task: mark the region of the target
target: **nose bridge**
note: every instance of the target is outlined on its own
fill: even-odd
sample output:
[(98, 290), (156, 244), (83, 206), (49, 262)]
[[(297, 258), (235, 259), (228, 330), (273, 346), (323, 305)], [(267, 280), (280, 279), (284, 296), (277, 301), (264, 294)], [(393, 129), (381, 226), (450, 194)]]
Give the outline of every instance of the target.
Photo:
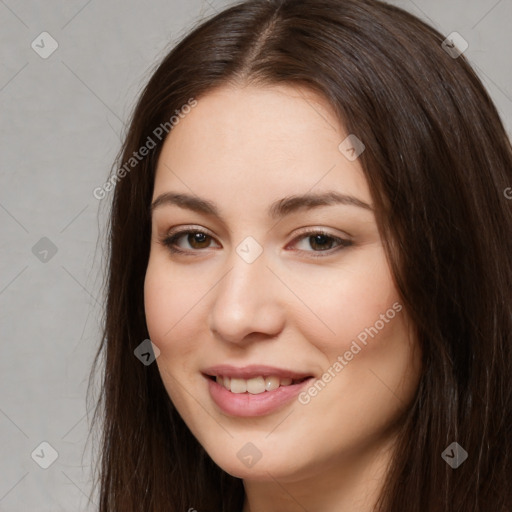
[(276, 279), (267, 266), (269, 262), (264, 250), (255, 240), (249, 237), (234, 248), (226, 264), (228, 271), (217, 286), (210, 316), (210, 328), (227, 341), (236, 342), (242, 341), (250, 332), (256, 332), (274, 335), (279, 331), (282, 323), (282, 312), (276, 286), (271, 281)]

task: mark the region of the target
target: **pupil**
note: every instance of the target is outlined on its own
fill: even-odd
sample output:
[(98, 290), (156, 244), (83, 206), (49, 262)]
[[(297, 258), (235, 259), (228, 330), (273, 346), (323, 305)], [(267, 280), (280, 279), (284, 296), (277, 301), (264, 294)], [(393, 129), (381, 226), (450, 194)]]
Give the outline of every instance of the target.
[(326, 244), (329, 237), (325, 235), (320, 234), (318, 235), (313, 236), (314, 244), (314, 245), (321, 246)]
[(206, 235), (202, 233), (195, 233), (191, 235), (188, 236), (192, 237), (192, 242), (191, 244), (194, 248), (195, 244), (201, 244), (205, 242), (206, 240)]

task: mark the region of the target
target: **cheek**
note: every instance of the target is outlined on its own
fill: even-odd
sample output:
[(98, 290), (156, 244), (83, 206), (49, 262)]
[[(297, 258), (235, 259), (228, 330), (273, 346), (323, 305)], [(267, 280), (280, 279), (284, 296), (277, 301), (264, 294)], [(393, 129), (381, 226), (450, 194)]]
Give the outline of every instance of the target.
[(144, 285), (144, 304), (146, 321), (150, 337), (153, 343), (160, 347), (161, 342), (164, 337), (166, 330), (170, 329), (172, 325), (172, 319), (164, 313), (174, 311), (172, 298), (168, 293), (166, 284), (159, 278), (159, 274), (153, 265), (149, 265), (146, 273)]
[(204, 297), (210, 287), (207, 278), (203, 279), (195, 273), (186, 274), (178, 271), (157, 254), (154, 258), (149, 261), (144, 283), (144, 302), (146, 322), (150, 339), (159, 348), (161, 353), (157, 360), (159, 366), (174, 374), (177, 370), (181, 373), (186, 370), (186, 365), (189, 355), (194, 355), (199, 349), (200, 338), (198, 331), (202, 325), (203, 315), (201, 308), (204, 308)]
[(180, 326), (180, 319), (186, 315), (186, 306), (190, 301), (188, 300), (189, 288), (181, 286), (179, 279), (169, 273), (169, 269), (157, 261), (150, 259), (145, 278), (144, 287), (144, 302), (146, 322), (151, 341), (161, 350), (169, 343), (176, 331)]
[[(384, 255), (380, 246), (373, 249), (354, 255), (353, 261), (358, 263), (349, 264), (344, 268), (330, 272), (327, 278), (319, 272), (310, 274), (307, 281), (307, 287), (303, 282), (300, 294), (307, 298), (308, 307), (314, 314), (302, 315), (300, 327), (307, 337), (322, 352), (327, 355), (330, 361), (351, 348), (351, 344), (355, 339), (362, 348), (365, 341), (373, 340), (382, 345), (386, 339), (395, 338), (397, 333), (401, 332), (403, 326), (397, 321), (403, 314), (403, 309)], [(317, 283), (313, 288), (312, 283)]]
[[(146, 322), (150, 339), (160, 350), (160, 354), (156, 361), (163, 382), (169, 396), (173, 402), (179, 409), (181, 414), (187, 415), (189, 404), (186, 395), (181, 384), (184, 380), (183, 373), (187, 373), (187, 354), (192, 353), (197, 349), (189, 340), (198, 339), (192, 333), (186, 333), (187, 315), (191, 313), (191, 307), (197, 300), (196, 294), (188, 291), (195, 288), (184, 286), (177, 275), (170, 271), (169, 266), (155, 258), (150, 260), (146, 273), (144, 285), (144, 302)], [(188, 342), (182, 344), (183, 339)]]
[(164, 342), (166, 338), (171, 336), (175, 326), (186, 313), (187, 305), (189, 309), (195, 287), (190, 283), (183, 282), (183, 276), (178, 275), (173, 266), (168, 263), (163, 255), (159, 253), (158, 248), (152, 250), (146, 272), (144, 284), (144, 296), (145, 314), (152, 341), (157, 344)]

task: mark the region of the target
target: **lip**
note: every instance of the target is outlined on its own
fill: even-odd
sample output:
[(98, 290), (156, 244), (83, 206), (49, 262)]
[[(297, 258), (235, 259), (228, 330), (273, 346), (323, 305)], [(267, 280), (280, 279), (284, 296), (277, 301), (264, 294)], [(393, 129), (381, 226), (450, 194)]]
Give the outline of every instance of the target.
[[(203, 375), (207, 382), (210, 397), (223, 413), (238, 417), (252, 417), (263, 416), (274, 412), (288, 404), (315, 378), (309, 374), (263, 365), (253, 365), (240, 368), (229, 365), (219, 365), (204, 370)], [(280, 387), (272, 391), (266, 391), (260, 394), (240, 393), (233, 393), (222, 386), (209, 376), (219, 376), (220, 375), (235, 378), (242, 378), (247, 379), (258, 376), (276, 376), (283, 378), (301, 379), (306, 378), (302, 382)]]
[(201, 372), (207, 376), (223, 376), (233, 378), (239, 378), (248, 379), (260, 376), (276, 376), (282, 378), (301, 379), (312, 376), (311, 373), (302, 373), (291, 370), (265, 365), (250, 365), (242, 367), (237, 367), (225, 364), (208, 367)]

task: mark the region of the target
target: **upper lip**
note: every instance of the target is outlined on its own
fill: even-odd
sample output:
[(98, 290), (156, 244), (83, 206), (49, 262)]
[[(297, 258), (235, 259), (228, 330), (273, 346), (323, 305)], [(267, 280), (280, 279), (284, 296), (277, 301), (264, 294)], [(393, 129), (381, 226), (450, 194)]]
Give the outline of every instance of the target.
[(265, 365), (250, 365), (239, 367), (227, 364), (222, 364), (206, 368), (201, 372), (209, 376), (218, 376), (247, 379), (260, 376), (276, 376), (282, 378), (301, 379), (312, 376), (311, 374), (292, 370)]

